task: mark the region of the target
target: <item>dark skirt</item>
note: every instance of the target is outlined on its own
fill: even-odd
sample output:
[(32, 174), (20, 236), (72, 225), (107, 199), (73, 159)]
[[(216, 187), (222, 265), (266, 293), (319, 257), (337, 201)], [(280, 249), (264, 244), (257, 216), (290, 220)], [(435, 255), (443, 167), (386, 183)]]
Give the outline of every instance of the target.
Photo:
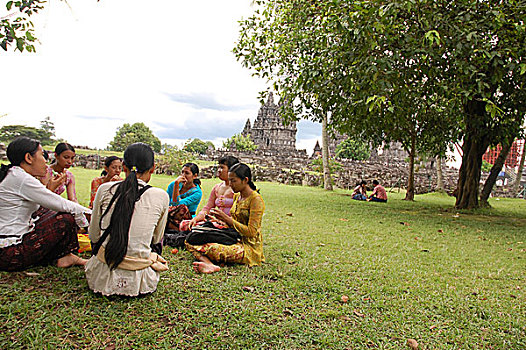
[(7, 271), (16, 271), (23, 270), (34, 265), (47, 265), (53, 263), (57, 260), (71, 253), (77, 252), (79, 247), (77, 234), (78, 228), (72, 215), (67, 213), (59, 213), (45, 209), (39, 209), (37, 213), (41, 216), (36, 223), (34, 230), (24, 235), (21, 243), (0, 249), (0, 270)]

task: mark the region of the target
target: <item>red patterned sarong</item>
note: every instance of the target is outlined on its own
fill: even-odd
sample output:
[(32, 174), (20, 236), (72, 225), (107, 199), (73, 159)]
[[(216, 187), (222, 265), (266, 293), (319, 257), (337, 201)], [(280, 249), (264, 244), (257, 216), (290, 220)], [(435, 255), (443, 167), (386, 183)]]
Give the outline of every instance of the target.
[(79, 248), (77, 233), (78, 228), (72, 215), (67, 213), (59, 213), (49, 210), (40, 208), (37, 212), (40, 217), (36, 223), (34, 230), (24, 235), (21, 243), (0, 249), (0, 270), (7, 271), (12, 271), (23, 270), (34, 265), (47, 265), (68, 254), (76, 252)]

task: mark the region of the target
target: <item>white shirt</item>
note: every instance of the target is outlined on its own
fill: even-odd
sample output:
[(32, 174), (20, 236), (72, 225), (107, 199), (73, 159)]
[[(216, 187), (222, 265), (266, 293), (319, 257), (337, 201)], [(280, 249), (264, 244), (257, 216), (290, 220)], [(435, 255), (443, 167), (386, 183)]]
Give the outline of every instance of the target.
[[(169, 196), (164, 190), (153, 187), (145, 191), (135, 204), (128, 234), (127, 256), (142, 258), (149, 258), (151, 251), (150, 244), (161, 242), (163, 237), (168, 216)], [(96, 256), (92, 256), (86, 265), (85, 270), (88, 284), (91, 289), (104, 295), (119, 295), (136, 296), (141, 293), (149, 293), (155, 291), (159, 280), (159, 272), (150, 267), (142, 270), (131, 271), (118, 268), (111, 271), (107, 264), (101, 262)], [(113, 196), (115, 182), (101, 184), (94, 199), (92, 218), (88, 230), (90, 239), (94, 243), (99, 240), (104, 231), (100, 226), (100, 220)], [(113, 213), (114, 205), (102, 220), (102, 228), (108, 228)], [(109, 236), (102, 244), (105, 248), (109, 240)], [(141, 185), (145, 186), (146, 182), (138, 180)]]
[(41, 206), (59, 212), (65, 212), (73, 214), (77, 223), (80, 226), (87, 226), (87, 221), (83, 214), (92, 212), (88, 209), (78, 204), (63, 198), (47, 189), (41, 182), (21, 168), (17, 166), (13, 166), (8, 172), (5, 178), (0, 184), (0, 248), (20, 243), (24, 235), (32, 231), (38, 218), (32, 219), (31, 215)]

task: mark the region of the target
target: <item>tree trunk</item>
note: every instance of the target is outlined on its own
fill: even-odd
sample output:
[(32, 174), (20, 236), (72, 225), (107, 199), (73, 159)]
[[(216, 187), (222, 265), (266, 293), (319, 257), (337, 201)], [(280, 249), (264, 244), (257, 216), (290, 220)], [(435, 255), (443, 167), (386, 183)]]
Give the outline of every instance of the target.
[(415, 133), (411, 133), (411, 148), (408, 153), (409, 153), (409, 172), (407, 189), (406, 194), (404, 200), (408, 200), (413, 201), (414, 199), (415, 192), (414, 179), (414, 167), (416, 148), (416, 137)]
[(490, 195), (499, 174), (504, 164), (513, 143), (514, 139), (511, 139), (511, 141), (507, 141), (502, 144), (502, 149), (500, 153), (490, 171), (488, 178), (487, 178), (480, 196), (480, 205), (485, 207), (489, 207), (488, 199)]
[(445, 192), (443, 180), (442, 163), (442, 159), (439, 155), (436, 159), (437, 173), (437, 185), (435, 190), (439, 192)]
[(464, 137), (462, 163), (459, 172), (459, 177), (457, 187), (457, 197), (455, 207), (458, 209), (471, 209), (479, 207), (478, 199), (480, 178), (482, 162), (482, 157), (488, 148), (490, 141), (484, 124), (485, 114), (485, 102), (474, 99), (466, 103), (465, 110), (465, 119), (466, 131)]
[(329, 165), (329, 159), (328, 136), (327, 126), (328, 122), (328, 117), (329, 116), (325, 115), (322, 121), (322, 161), (323, 165), (324, 185), (324, 190), (333, 190), (332, 181)]
[(513, 185), (512, 192), (515, 196), (517, 196), (519, 191), (520, 183), (521, 180), (524, 167), (526, 151), (526, 140), (524, 141), (520, 162), (518, 167), (516, 179)]

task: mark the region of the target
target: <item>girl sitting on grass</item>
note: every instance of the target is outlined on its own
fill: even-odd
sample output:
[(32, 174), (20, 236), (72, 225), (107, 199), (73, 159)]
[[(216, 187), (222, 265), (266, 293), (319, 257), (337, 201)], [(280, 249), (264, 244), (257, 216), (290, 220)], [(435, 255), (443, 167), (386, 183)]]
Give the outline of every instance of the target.
[(203, 208), (188, 224), (188, 229), (190, 229), (200, 222), (204, 221), (212, 208), (217, 208), (230, 216), (230, 211), (232, 206), (234, 193), (229, 185), (228, 176), (229, 169), (240, 161), (234, 156), (223, 156), (218, 161), (218, 168), (217, 173), (220, 180), (223, 180), (223, 182), (216, 184), (211, 191), (207, 204)]
[[(88, 224), (83, 214), (91, 211), (78, 204), (63, 198), (47, 189), (36, 177), (43, 177), (46, 173), (46, 162), (40, 142), (26, 137), (19, 137), (10, 143), (7, 149), (7, 155), (10, 165), (1, 165), (0, 174), (0, 270), (9, 271), (22, 270), (34, 265), (46, 265), (52, 263), (59, 267), (67, 267), (75, 265), (85, 265), (87, 261), (73, 254), (79, 248), (77, 236), (78, 225), (84, 228)], [(34, 213), (41, 206), (38, 216)]]
[[(67, 189), (67, 198), (72, 201), (78, 203), (75, 186), (75, 179), (73, 174), (68, 169), (73, 165), (75, 158), (75, 150), (73, 146), (68, 143), (60, 142), (55, 148), (55, 160), (51, 165), (47, 167), (47, 171), (44, 177), (49, 180), (52, 179), (56, 180), (46, 182), (47, 188), (58, 195), (62, 194)], [(59, 179), (61, 181), (55, 181)]]
[(168, 269), (164, 259), (152, 251), (151, 245), (159, 243), (162, 239), (168, 214), (169, 197), (165, 191), (147, 185), (154, 170), (154, 153), (149, 145), (142, 143), (135, 143), (125, 148), (123, 166), (126, 177), (124, 181), (113, 183), (109, 182), (101, 185), (95, 196), (91, 221), (88, 231), (89, 237), (93, 243), (93, 255), (87, 263), (85, 268), (88, 285), (93, 291), (107, 295), (137, 296), (155, 291), (159, 282), (160, 272)]
[(210, 210), (211, 220), (224, 223), (230, 229), (234, 229), (240, 235), (240, 239), (237, 243), (230, 245), (225, 245), (217, 243), (206, 243), (202, 245), (194, 245), (187, 241), (186, 246), (198, 261), (194, 262), (193, 266), (196, 271), (202, 273), (213, 273), (221, 270), (217, 263), (237, 263), (252, 266), (261, 264), (264, 260), (261, 230), (261, 222), (265, 207), (263, 199), (257, 191), (252, 179), (250, 168), (246, 164), (239, 163), (230, 168), (228, 175), (229, 184), (234, 193), (233, 204), (230, 211), (231, 217), (217, 207)]
[(104, 169), (100, 176), (92, 180), (91, 185), (91, 194), (89, 206), (91, 209), (93, 206), (93, 202), (97, 191), (100, 185), (112, 181), (120, 181), (123, 179), (119, 176), (122, 170), (122, 162), (120, 158), (116, 156), (110, 156), (105, 159)]
[(181, 175), (168, 185), (167, 192), (170, 197), (170, 206), (186, 205), (192, 217), (194, 217), (202, 196), (202, 191), (200, 187), (201, 181), (198, 179), (199, 169), (197, 165), (193, 163), (185, 163), (181, 171)]

